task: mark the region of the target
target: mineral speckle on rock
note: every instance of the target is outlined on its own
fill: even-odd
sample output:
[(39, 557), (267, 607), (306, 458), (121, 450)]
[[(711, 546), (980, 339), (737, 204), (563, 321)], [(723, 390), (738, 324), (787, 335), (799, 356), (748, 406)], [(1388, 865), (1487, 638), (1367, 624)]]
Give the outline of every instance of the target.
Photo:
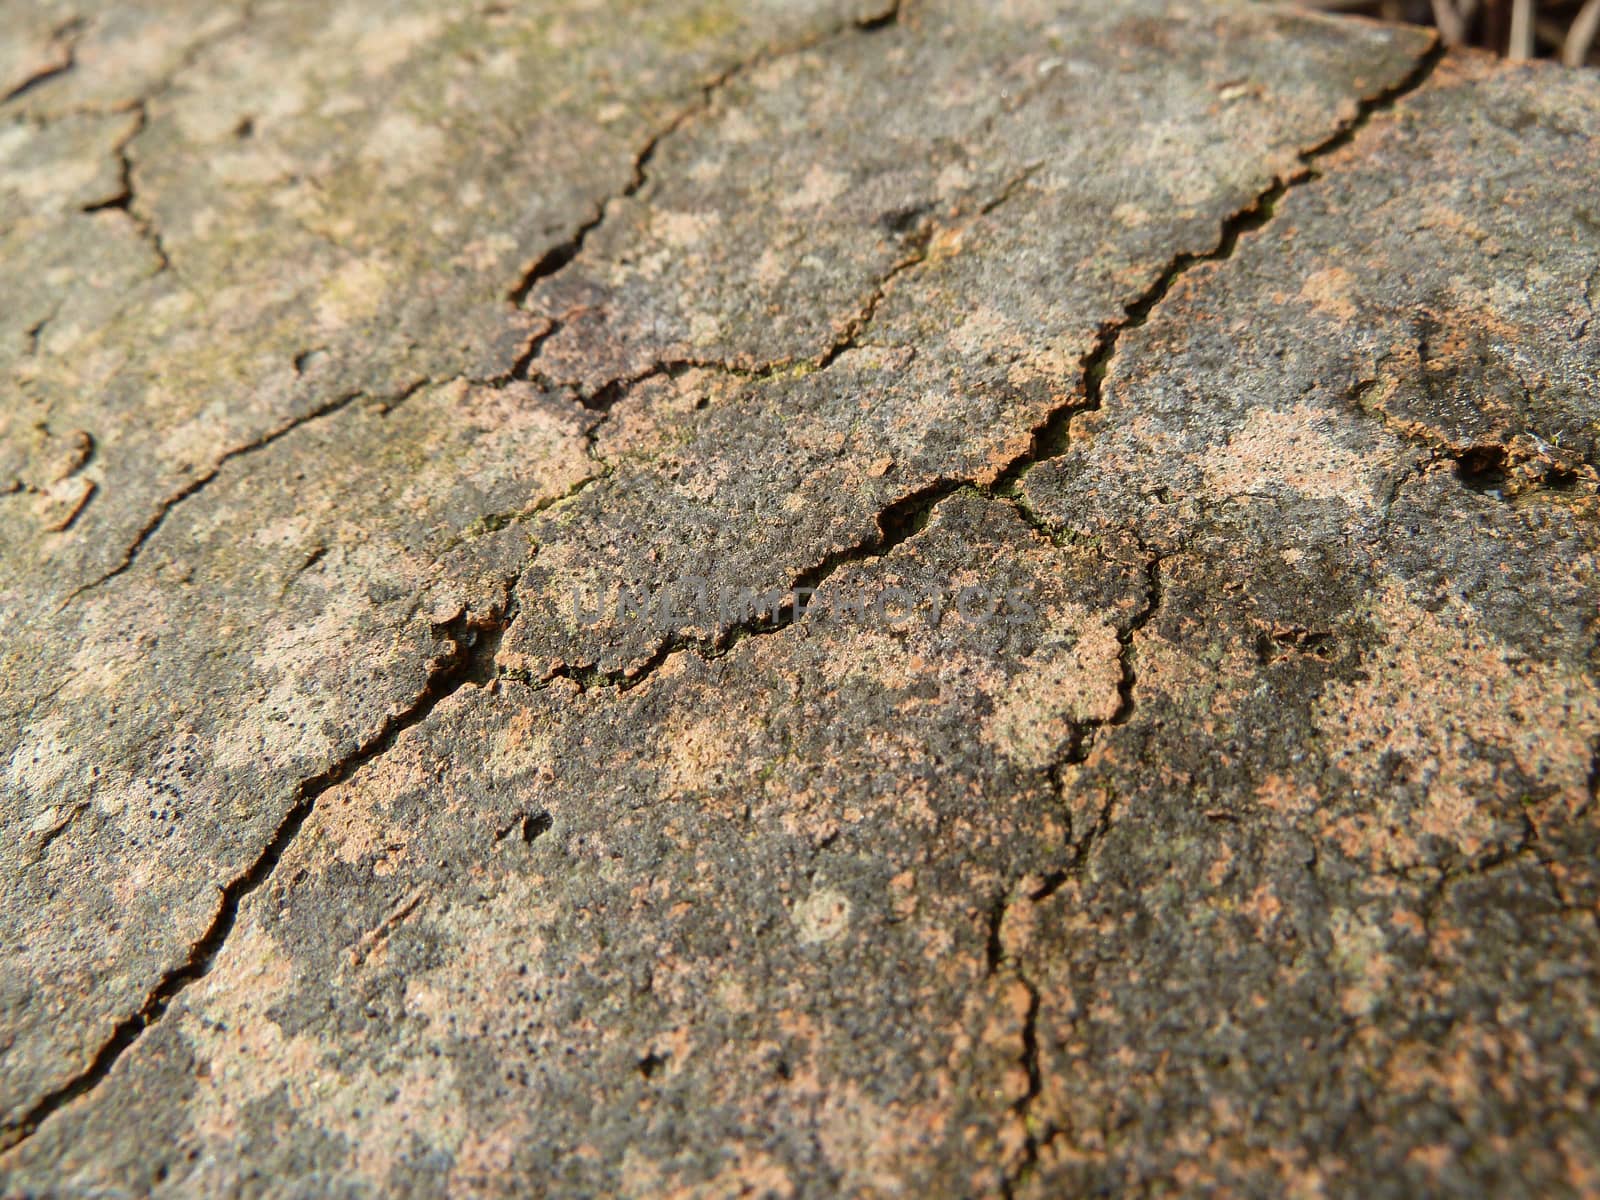
[(0, 621), (0, 1191), (7, 1195), (1054, 1195), (1112, 1193), (1600, 1195), (1600, 462), (1599, 84), (1592, 75), (1441, 52), (1425, 32), (1228, 2), (593, 4), (168, 3), (0, 3)]

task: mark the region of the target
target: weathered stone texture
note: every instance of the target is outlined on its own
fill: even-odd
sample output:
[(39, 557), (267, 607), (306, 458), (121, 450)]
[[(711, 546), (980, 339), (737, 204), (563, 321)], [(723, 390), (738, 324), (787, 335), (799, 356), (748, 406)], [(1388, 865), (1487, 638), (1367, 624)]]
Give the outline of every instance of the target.
[[(7, 381), (0, 411), (0, 1190), (12, 1195), (1059, 1194), (1214, 1190), (1255, 1195), (1600, 1194), (1600, 827), (1600, 500), (1597, 496), (1600, 86), (1591, 75), (1438, 54), (1425, 34), (1230, 3), (795, 5), (297, 5), (18, 7), (0, 55), (0, 360)], [(704, 588), (774, 597), (768, 609), (624, 617), (614, 599)]]

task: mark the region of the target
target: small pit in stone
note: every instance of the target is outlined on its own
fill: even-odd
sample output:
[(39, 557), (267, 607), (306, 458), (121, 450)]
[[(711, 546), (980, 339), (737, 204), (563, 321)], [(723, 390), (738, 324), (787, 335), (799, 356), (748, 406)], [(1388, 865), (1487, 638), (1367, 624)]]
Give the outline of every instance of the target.
[(652, 1078), (660, 1069), (666, 1065), (667, 1056), (658, 1054), (652, 1051), (640, 1059), (638, 1063), (638, 1069), (642, 1077), (648, 1080)]
[(547, 811), (518, 814), (510, 823), (496, 833), (496, 842), (500, 842), (515, 834), (520, 841), (529, 845), (553, 827), (553, 819)]
[(1506, 484), (1507, 453), (1505, 447), (1496, 444), (1469, 448), (1456, 456), (1456, 475), (1463, 485), (1476, 492), (1487, 494), (1499, 494)]

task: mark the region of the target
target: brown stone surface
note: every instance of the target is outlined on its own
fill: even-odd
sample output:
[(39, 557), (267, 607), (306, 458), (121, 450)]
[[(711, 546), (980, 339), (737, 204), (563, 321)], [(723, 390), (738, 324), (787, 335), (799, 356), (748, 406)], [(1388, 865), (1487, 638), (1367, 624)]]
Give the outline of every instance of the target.
[(4, 1195), (1047, 1195), (1216, 1189), (1251, 1195), (1600, 1194), (1600, 828), (1600, 500), (1597, 496), (1600, 86), (1591, 75), (1437, 55), (1425, 34), (1230, 3), (795, 5), (297, 5), (17, 6), (0, 59), (0, 365), (0, 1147)]

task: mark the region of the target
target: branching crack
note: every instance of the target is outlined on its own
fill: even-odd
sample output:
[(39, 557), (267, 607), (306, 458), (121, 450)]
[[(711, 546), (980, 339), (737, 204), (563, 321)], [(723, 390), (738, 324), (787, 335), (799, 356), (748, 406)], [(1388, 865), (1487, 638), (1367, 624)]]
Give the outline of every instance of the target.
[[(638, 385), (658, 377), (676, 378), (691, 370), (707, 370), (758, 382), (800, 371), (822, 371), (832, 366), (844, 353), (857, 348), (897, 278), (924, 264), (940, 226), (923, 218), (925, 208), (902, 214), (911, 223), (904, 232), (907, 249), (872, 282), (858, 308), (838, 329), (834, 337), (820, 352), (804, 360), (786, 357), (750, 366), (709, 359), (682, 358), (659, 361), (632, 375), (608, 380), (587, 394), (578, 393), (579, 402), (591, 410), (606, 414)], [(968, 213), (958, 215), (948, 228), (956, 228), (991, 212), (1013, 198), (1020, 189), (1043, 165), (1034, 162), (1006, 182), (996, 194)], [(561, 330), (561, 322), (557, 320), (534, 338), (513, 371), (513, 377), (535, 379), (548, 388), (567, 386), (537, 376), (531, 369), (544, 343)]]
[[(1022, 1060), (1028, 1083), (1025, 1095), (1011, 1106), (1023, 1124), (1024, 1139), (1021, 1156), (1002, 1184), (1002, 1194), (1009, 1198), (1038, 1163), (1040, 1152), (1061, 1132), (1052, 1126), (1040, 1130), (1030, 1112), (1042, 1089), (1039, 1031), (1040, 994), (1020, 963), (1006, 957), (1003, 942), (1003, 928), (1012, 900), (1000, 899), (990, 911), (986, 944), (988, 975), (993, 978), (1007, 961), (1030, 995), (1022, 1033), (1024, 1056)], [(1074, 825), (1069, 835), (1070, 857), (1065, 866), (1039, 878), (1022, 896), (1029, 903), (1037, 905), (1056, 895), (1074, 875), (1079, 874), (1110, 827), (1114, 801), (1109, 795), (1102, 802), (1091, 824), (1080, 832)], [(1116, 713), (1103, 725), (1122, 725), (1133, 715), (1136, 676), (1129, 657), (1136, 632), (1146, 626), (1158, 611), (1162, 598), (1160, 567), (1164, 556), (1152, 555), (1146, 565), (1146, 603), (1119, 635), (1121, 679), (1119, 686), (1121, 702)], [(1063, 775), (1066, 766), (1083, 761), (1087, 751), (1082, 741), (1075, 741), (1068, 754), (1050, 768), (1049, 775), (1058, 794), (1063, 794), (1067, 785)]]
[[(802, 617), (816, 590), (843, 565), (882, 557), (926, 527), (936, 505), (962, 488), (993, 496), (995, 491), (969, 479), (936, 480), (893, 502), (875, 517), (876, 533), (865, 541), (833, 553), (797, 575), (784, 591), (783, 602), (747, 621), (734, 624), (709, 641), (675, 635), (664, 638), (652, 654), (632, 671), (601, 672), (591, 664), (561, 667), (549, 678), (564, 678), (582, 687), (613, 686), (625, 691), (638, 686), (675, 653), (692, 650), (708, 660), (726, 655), (744, 637), (778, 632)], [(714, 361), (678, 360), (656, 364), (635, 376), (608, 382), (590, 396), (577, 396), (581, 404), (602, 416), (588, 434), (591, 455), (598, 431), (618, 401), (642, 383), (661, 376), (676, 377), (692, 370), (714, 370), (753, 380), (769, 379), (793, 368), (786, 362), (747, 370)], [(926, 222), (917, 230), (912, 250), (889, 268), (874, 286), (857, 314), (812, 367), (824, 371), (857, 343), (897, 276), (924, 262), (935, 228)], [(1040, 168), (1038, 163), (1028, 165), (976, 210), (975, 216), (989, 214), (1012, 198)], [(554, 322), (524, 353), (524, 367), (537, 355), (537, 347), (560, 326)], [(1018, 504), (1019, 509), (1037, 528), (1037, 521)]]
[[(963, 487), (1016, 504), (1014, 491), (1028, 468), (1064, 450), (1072, 415), (1099, 406), (1101, 382), (1123, 332), (1143, 324), (1181, 275), (1200, 262), (1227, 259), (1243, 234), (1266, 223), (1285, 191), (1315, 176), (1313, 161), (1348, 142), (1372, 117), (1424, 82), (1443, 54), (1437, 48), (1424, 57), (1406, 81), (1359, 106), (1355, 116), (1321, 144), (1302, 154), (1302, 170), (1273, 184), (1249, 206), (1224, 223), (1219, 244), (1208, 253), (1180, 253), (1146, 291), (1127, 306), (1122, 320), (1106, 325), (1084, 358), (1081, 394), (1054, 410), (1034, 429), (1029, 448), (1005, 468), (989, 488), (964, 479), (939, 479), (892, 503), (876, 516), (876, 532), (862, 543), (830, 555), (795, 578), (786, 603), (763, 619), (731, 627), (708, 648), (670, 638), (640, 670), (626, 676), (570, 667), (555, 674), (584, 686), (637, 687), (677, 649), (697, 649), (708, 656), (725, 653), (744, 637), (778, 632), (803, 616), (813, 591), (845, 564), (881, 558), (923, 530), (937, 505)], [(266, 885), (323, 794), (392, 748), (401, 734), (425, 720), (438, 704), (467, 685), (494, 686), (503, 674), (496, 660), (500, 640), (515, 618), (520, 575), (505, 582), (504, 604), (486, 617), (463, 617), (434, 630), (449, 648), (430, 664), (422, 690), (408, 706), (386, 718), (374, 734), (319, 774), (299, 783), (289, 808), (256, 860), (222, 889), (218, 913), (182, 963), (166, 973), (134, 1014), (121, 1021), (84, 1070), (34, 1103), (21, 1117), (0, 1130), (0, 1149), (24, 1140), (55, 1112), (93, 1089), (187, 987), (210, 973), (234, 928), (243, 900)], [(542, 256), (507, 295), (520, 308), (538, 285), (573, 261), (616, 203), (638, 193), (648, 180), (650, 164), (664, 139), (713, 106), (718, 91), (740, 75), (780, 55), (798, 52), (851, 29), (868, 31), (894, 25), (900, 14), (898, 2), (882, 16), (841, 28), (796, 47), (768, 52), (733, 66), (702, 86), (699, 98), (651, 135), (634, 159), (629, 181), (563, 242)], [(167, 499), (134, 538), (117, 567), (71, 593), (61, 605), (127, 571), (173, 510), (212, 482), (226, 462), (268, 446), (304, 424), (339, 411), (361, 396), (352, 392), (336, 398), (251, 442), (223, 453), (210, 470)], [(1129, 654), (1135, 634), (1154, 616), (1161, 600), (1160, 557), (1148, 562), (1147, 603), (1122, 634), (1120, 702), (1108, 724), (1123, 724), (1133, 713), (1136, 678)], [(923, 260), (928, 242), (924, 238), (882, 280), (823, 361), (824, 366), (849, 348), (871, 320), (894, 276)], [(1024, 978), (1031, 999), (1022, 1034), (1029, 1089), (1016, 1108), (1025, 1120), (1039, 1089), (1038, 990)], [(554, 324), (526, 347), (520, 369), (530, 371), (544, 341), (560, 326)], [(105, 204), (133, 213), (131, 168), (123, 145), (126, 199)], [(998, 204), (1025, 181), (1025, 174), (994, 202)], [(1028, 1135), (1030, 1161), (1039, 1145), (1031, 1130)], [(165, 263), (165, 254), (152, 229), (147, 231)], [(144, 125), (143, 102), (133, 137)], [(572, 495), (601, 475), (582, 481)]]
[[(1218, 243), (1209, 252), (1180, 252), (1143, 293), (1124, 306), (1124, 319), (1106, 325), (1082, 360), (1082, 394), (1054, 409), (1032, 432), (1029, 447), (1005, 466), (989, 487), (970, 479), (937, 480), (900, 499), (876, 515), (877, 534), (863, 542), (830, 555), (798, 575), (787, 588), (788, 599), (774, 611), (729, 627), (710, 642), (678, 636), (666, 638), (652, 655), (633, 672), (601, 672), (590, 666), (566, 666), (552, 674), (588, 686), (637, 687), (678, 650), (695, 650), (707, 658), (723, 655), (745, 637), (779, 632), (802, 616), (815, 590), (844, 564), (882, 557), (924, 528), (937, 504), (963, 488), (1012, 503), (1037, 529), (1038, 519), (1017, 500), (1017, 489), (1026, 470), (1065, 451), (1071, 417), (1100, 406), (1102, 381), (1123, 333), (1143, 325), (1182, 275), (1200, 263), (1229, 258), (1243, 235), (1268, 223), (1286, 192), (1316, 177), (1315, 161), (1346, 144), (1375, 116), (1424, 83), (1444, 54), (1436, 44), (1401, 83), (1359, 104), (1356, 113), (1325, 140), (1301, 154), (1301, 170), (1275, 181), (1250, 204), (1223, 223)], [(769, 52), (733, 66), (702, 86), (700, 99), (651, 136), (636, 158), (630, 182), (569, 239), (543, 256), (509, 295), (519, 306), (538, 283), (572, 261), (615, 201), (636, 194), (648, 179), (648, 167), (663, 139), (709, 108), (717, 91), (737, 76), (774, 57), (812, 47), (826, 37), (780, 52)], [(1132, 710), (1133, 673), (1127, 654), (1133, 635), (1159, 604), (1159, 558), (1152, 558), (1150, 603), (1123, 635), (1121, 703), (1111, 725), (1127, 720)], [(849, 347), (867, 324), (894, 276), (923, 261), (926, 239), (921, 247), (891, 268), (833, 350), (824, 355), (824, 366)], [(700, 364), (668, 363), (602, 389), (590, 403), (604, 413), (630, 388), (657, 374), (687, 370)], [(137, 540), (123, 564), (88, 588), (125, 570), (173, 505), (197, 491), (216, 474), (215, 469), (171, 500)], [(990, 212), (1012, 196), (1038, 168), (1034, 163), (1012, 180), (979, 211)], [(883, 28), (898, 19), (898, 4), (881, 19), (835, 30)], [(524, 351), (524, 362), (533, 362), (543, 341), (560, 326), (554, 323)], [(290, 430), (292, 425), (219, 461), (264, 445)], [(349, 396), (295, 423), (304, 423), (356, 398)]]
[[(786, 48), (766, 51), (729, 67), (702, 85), (699, 96), (649, 137), (635, 158), (628, 183), (618, 192), (602, 201), (594, 213), (565, 241), (545, 252), (507, 295), (513, 305), (522, 308), (540, 282), (559, 273), (578, 257), (591, 234), (602, 226), (616, 205), (638, 194), (650, 179), (649, 167), (663, 142), (696, 118), (712, 110), (717, 94), (739, 77), (773, 61), (809, 50), (850, 32), (870, 34), (897, 25), (901, 12), (901, 0), (897, 0), (877, 16), (862, 18)], [(872, 319), (892, 279), (924, 261), (934, 228), (925, 222), (911, 233), (911, 246), (876, 283), (864, 303), (812, 365), (823, 369), (853, 345)], [(581, 400), (587, 407), (604, 413), (634, 386), (648, 378), (697, 366), (734, 371), (724, 364), (677, 360), (656, 364), (633, 376), (607, 381)], [(546, 343), (563, 329), (563, 321), (553, 317), (547, 327), (532, 339), (512, 369), (512, 378), (536, 380), (549, 387), (552, 381), (541, 379), (534, 368)], [(793, 366), (789, 359), (738, 372), (760, 378)], [(1019, 180), (981, 211), (986, 212), (1009, 196)], [(1037, 169), (1036, 165), (1024, 173), (1024, 178)]]
[[(1080, 392), (1051, 411), (1031, 432), (1028, 448), (1003, 467), (989, 486), (968, 478), (937, 480), (896, 501), (876, 517), (877, 533), (860, 544), (832, 554), (798, 575), (787, 588), (787, 599), (774, 610), (731, 626), (710, 640), (666, 636), (646, 661), (631, 672), (600, 672), (591, 665), (566, 666), (552, 674), (585, 686), (637, 687), (677, 651), (692, 650), (710, 659), (726, 653), (742, 638), (779, 632), (803, 615), (811, 593), (844, 564), (882, 557), (924, 527), (937, 504), (963, 488), (1009, 502), (1045, 537), (1050, 533), (1019, 498), (1021, 479), (1032, 466), (1065, 453), (1072, 417), (1101, 407), (1103, 380), (1123, 334), (1144, 325), (1181, 276), (1200, 263), (1229, 259), (1243, 235), (1267, 224), (1286, 192), (1317, 177), (1316, 161), (1350, 142), (1378, 113), (1390, 109), (1427, 80), (1444, 55), (1443, 45), (1435, 43), (1402, 82), (1357, 104), (1356, 113), (1321, 142), (1300, 153), (1300, 169), (1275, 180), (1248, 205), (1223, 222), (1217, 243), (1207, 252), (1180, 252), (1142, 293), (1125, 305), (1122, 319), (1104, 325), (1081, 361)], [(1133, 709), (1133, 675), (1128, 653), (1134, 633), (1159, 605), (1159, 559), (1153, 559), (1151, 597), (1144, 612), (1125, 633), (1118, 715), (1109, 724), (1127, 720)], [(868, 300), (864, 316), (858, 317), (823, 363), (830, 363), (852, 344), (871, 318), (892, 277), (918, 263), (927, 252), (924, 246), (893, 267)], [(606, 385), (586, 403), (605, 413), (633, 386), (656, 375), (689, 369), (694, 363), (668, 363), (653, 367), (638, 376)], [(1009, 182), (981, 211), (988, 212), (1008, 200), (1038, 168), (1035, 163)], [(649, 142), (639, 163), (647, 163), (660, 137)], [(643, 168), (636, 170), (634, 192), (642, 185)], [(580, 238), (562, 266), (582, 248)], [(710, 104), (709, 95), (689, 115)], [(683, 114), (667, 133), (689, 118)], [(604, 219), (604, 206), (591, 228)]]

